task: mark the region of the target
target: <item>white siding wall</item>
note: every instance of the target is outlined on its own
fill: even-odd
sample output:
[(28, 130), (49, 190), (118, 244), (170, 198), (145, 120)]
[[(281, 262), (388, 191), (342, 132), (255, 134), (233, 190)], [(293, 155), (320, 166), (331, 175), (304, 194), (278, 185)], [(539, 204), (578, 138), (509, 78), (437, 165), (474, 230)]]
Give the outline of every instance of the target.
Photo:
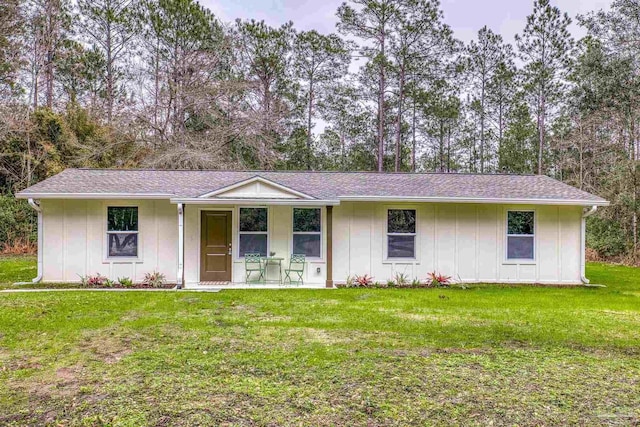
[[(479, 205), (467, 204), (396, 204), (353, 202), (344, 202), (333, 208), (334, 264), (334, 281), (338, 283), (355, 274), (369, 274), (379, 281), (390, 279), (396, 272), (405, 274), (411, 278), (426, 278), (427, 273), (434, 270), (465, 282), (580, 283), (580, 235), (581, 207)], [(42, 200), (44, 219), (44, 235), (43, 272), (45, 281), (77, 282), (80, 275), (100, 273), (114, 279), (123, 275), (141, 281), (145, 273), (157, 270), (165, 274), (168, 281), (175, 282), (177, 271), (177, 210), (175, 205), (163, 200), (118, 201), (76, 200)], [(118, 262), (106, 258), (106, 206), (135, 205), (139, 207), (139, 249), (141, 256), (138, 262)], [(233, 211), (233, 282), (244, 282), (244, 261), (237, 256), (238, 238), (238, 206), (187, 205), (185, 209), (185, 254), (184, 267), (185, 281), (192, 284), (199, 282), (200, 211), (220, 209)], [(417, 208), (417, 257), (415, 261), (398, 262), (385, 259), (386, 242), (385, 225), (387, 207)], [(536, 213), (536, 261), (527, 263), (508, 262), (505, 255), (506, 212), (508, 208), (519, 209), (534, 209)], [(283, 269), (288, 263), (292, 241), (292, 206), (269, 206), (269, 249), (284, 258)], [(324, 283), (326, 279), (326, 209), (322, 208), (323, 239), (321, 259), (309, 261), (305, 273), (306, 283)]]
[[(568, 284), (580, 283), (580, 239), (581, 207), (466, 204), (394, 204), (355, 202), (344, 202), (334, 208), (334, 281), (341, 283), (350, 275), (371, 274), (377, 281), (385, 281), (393, 277), (395, 273), (403, 273), (412, 278), (425, 279), (428, 272), (433, 271), (451, 276), (456, 280), (471, 282), (563, 283)], [(417, 212), (416, 260), (399, 262), (385, 259), (385, 225), (387, 209), (396, 207), (416, 208)], [(535, 261), (518, 263), (506, 260), (506, 209), (532, 209), (536, 211)]]
[[(112, 279), (125, 276), (129, 277), (136, 281), (142, 281), (145, 273), (156, 270), (164, 274), (169, 282), (176, 282), (177, 260), (177, 207), (164, 200), (142, 200), (138, 201), (124, 200), (42, 200), (44, 241), (43, 248), (43, 280), (50, 282), (78, 282), (80, 275), (94, 274), (99, 273)], [(139, 260), (135, 262), (123, 262), (106, 258), (106, 206), (139, 206)]]

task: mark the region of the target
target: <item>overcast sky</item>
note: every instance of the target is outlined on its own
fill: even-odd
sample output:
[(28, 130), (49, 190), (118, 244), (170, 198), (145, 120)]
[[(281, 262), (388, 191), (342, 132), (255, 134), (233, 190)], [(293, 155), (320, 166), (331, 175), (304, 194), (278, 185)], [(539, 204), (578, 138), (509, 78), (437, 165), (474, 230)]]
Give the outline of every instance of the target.
[[(294, 22), (295, 28), (301, 30), (315, 29), (323, 33), (335, 32), (336, 10), (343, 0), (200, 0), (201, 4), (211, 9), (214, 14), (223, 21), (230, 22), (237, 18), (263, 20), (270, 25), (277, 26), (290, 20)], [(456, 37), (466, 42), (474, 38), (478, 30), (485, 25), (489, 26), (493, 31), (502, 34), (506, 41), (512, 42), (514, 34), (520, 32), (526, 23), (526, 16), (531, 13), (533, 0), (441, 0), (446, 23), (454, 30)], [(608, 8), (612, 0), (552, 0), (551, 2), (573, 18), (578, 14), (594, 10)], [(584, 35), (575, 23), (572, 30), (576, 38)]]

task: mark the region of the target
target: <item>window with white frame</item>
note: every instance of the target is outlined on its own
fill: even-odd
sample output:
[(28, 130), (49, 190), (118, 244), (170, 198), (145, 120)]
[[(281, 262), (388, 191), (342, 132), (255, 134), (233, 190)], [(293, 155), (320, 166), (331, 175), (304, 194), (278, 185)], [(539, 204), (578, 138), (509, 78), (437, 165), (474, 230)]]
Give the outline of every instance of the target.
[(534, 260), (535, 221), (535, 211), (507, 211), (507, 259), (512, 260)]
[(263, 256), (267, 256), (268, 246), (268, 212), (267, 208), (239, 208), (239, 256), (243, 258), (246, 253), (258, 253)]
[(416, 252), (416, 209), (387, 209), (387, 258), (415, 258)]
[(139, 230), (138, 219), (138, 207), (132, 206), (127, 206), (123, 207), (107, 207), (107, 255), (114, 258), (121, 257), (138, 257), (138, 234)]
[(292, 254), (303, 254), (308, 257), (321, 258), (321, 208), (293, 208), (293, 243)]

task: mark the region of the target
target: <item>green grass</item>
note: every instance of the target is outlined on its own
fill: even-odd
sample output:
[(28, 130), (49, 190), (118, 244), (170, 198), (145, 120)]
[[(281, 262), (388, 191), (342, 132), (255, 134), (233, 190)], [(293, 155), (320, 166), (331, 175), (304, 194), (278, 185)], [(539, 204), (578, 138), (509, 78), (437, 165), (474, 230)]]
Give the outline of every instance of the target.
[(590, 264), (587, 273), (594, 283), (607, 284), (606, 288), (556, 288), (481, 286), (470, 289), (388, 290), (318, 290), (226, 291), (219, 293), (166, 292), (0, 294), (0, 425), (360, 425), (632, 425), (640, 423), (640, 269)]
[(14, 282), (31, 281), (37, 274), (37, 265), (34, 257), (28, 256), (10, 256), (6, 257), (0, 256), (0, 287), (6, 287)]

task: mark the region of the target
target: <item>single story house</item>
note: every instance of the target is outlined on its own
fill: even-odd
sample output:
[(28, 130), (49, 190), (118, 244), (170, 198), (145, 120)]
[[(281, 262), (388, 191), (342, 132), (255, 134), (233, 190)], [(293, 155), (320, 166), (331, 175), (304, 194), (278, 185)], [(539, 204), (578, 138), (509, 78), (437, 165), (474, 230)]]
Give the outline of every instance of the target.
[[(136, 170), (68, 169), (18, 193), (17, 197), (27, 199), (38, 213), (38, 282), (77, 282), (82, 275), (98, 273), (114, 279), (125, 276), (141, 282), (146, 272), (158, 271), (181, 287), (196, 287), (202, 283), (242, 283), (246, 280), (244, 254), (252, 253), (283, 258), (282, 268), (287, 268), (291, 254), (305, 254), (304, 284), (331, 287), (354, 275), (370, 275), (383, 282), (399, 274), (424, 280), (432, 270), (462, 282), (574, 284), (585, 283), (585, 217), (608, 201), (545, 176), (418, 173)], [(278, 273), (267, 271), (268, 280)]]

